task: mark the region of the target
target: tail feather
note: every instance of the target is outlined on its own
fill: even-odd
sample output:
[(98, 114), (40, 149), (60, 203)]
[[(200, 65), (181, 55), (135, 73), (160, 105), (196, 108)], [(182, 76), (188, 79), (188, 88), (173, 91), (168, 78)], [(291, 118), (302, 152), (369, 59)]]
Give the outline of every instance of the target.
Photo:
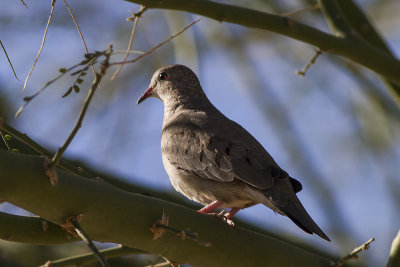
[(275, 207), (278, 212), (286, 216), (290, 219), (300, 228), (304, 231), (309, 234), (315, 233), (326, 241), (331, 241), (328, 237), (319, 227), (313, 220), (307, 212), (296, 195), (293, 186), (293, 181), (289, 181), (289, 179), (282, 179), (275, 182), (273, 187), (269, 190), (264, 192), (264, 194), (267, 198), (269, 203), (266, 203), (266, 205), (271, 204)]
[(325, 234), (313, 220), (296, 197), (298, 203), (294, 204), (293, 203), (289, 203), (284, 207), (279, 207), (280, 210), (300, 228), (305, 232), (309, 234), (313, 234), (314, 233), (321, 237), (322, 238), (327, 241), (330, 241), (329, 237)]

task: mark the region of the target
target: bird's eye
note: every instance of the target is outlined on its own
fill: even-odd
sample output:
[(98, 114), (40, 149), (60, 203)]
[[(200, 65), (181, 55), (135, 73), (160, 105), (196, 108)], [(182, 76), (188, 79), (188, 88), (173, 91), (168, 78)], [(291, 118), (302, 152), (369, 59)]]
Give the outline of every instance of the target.
[(159, 79), (162, 80), (166, 80), (168, 76), (166, 72), (163, 72), (159, 75)]

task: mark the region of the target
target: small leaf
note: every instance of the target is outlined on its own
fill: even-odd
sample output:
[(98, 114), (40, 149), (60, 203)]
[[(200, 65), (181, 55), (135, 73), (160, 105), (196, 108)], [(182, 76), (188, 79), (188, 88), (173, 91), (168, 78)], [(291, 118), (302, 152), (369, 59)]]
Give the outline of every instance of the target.
[(74, 87), (70, 87), (67, 91), (62, 97), (63, 98), (67, 96), (72, 92), (73, 88)]
[(19, 153), (19, 150), (14, 148), (14, 149), (11, 150), (12, 153)]
[(83, 81), (83, 79), (78, 78), (76, 81), (76, 83), (81, 84)]
[(74, 86), (73, 84), (73, 88), (76, 93), (79, 93), (80, 89), (78, 85), (75, 84)]
[(5, 140), (10, 141), (12, 138), (12, 136), (8, 134), (7, 134), (5, 135), (4, 136)]
[(60, 68), (59, 71), (61, 73), (66, 73), (67, 69), (65, 68)]

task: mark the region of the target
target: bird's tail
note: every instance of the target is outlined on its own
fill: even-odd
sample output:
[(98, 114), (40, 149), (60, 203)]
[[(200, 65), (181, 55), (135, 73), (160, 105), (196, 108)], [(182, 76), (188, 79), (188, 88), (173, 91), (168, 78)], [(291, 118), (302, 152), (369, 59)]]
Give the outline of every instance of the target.
[(298, 198), (292, 188), (287, 185), (287, 181), (283, 180), (283, 181), (276, 183), (275, 184), (272, 190), (265, 192), (264, 193), (267, 198), (275, 207), (280, 213), (285, 215), (295, 223), (299, 227), (304, 231), (309, 234), (315, 233), (326, 241), (331, 241), (328, 237), (319, 227), (313, 220), (307, 212)]

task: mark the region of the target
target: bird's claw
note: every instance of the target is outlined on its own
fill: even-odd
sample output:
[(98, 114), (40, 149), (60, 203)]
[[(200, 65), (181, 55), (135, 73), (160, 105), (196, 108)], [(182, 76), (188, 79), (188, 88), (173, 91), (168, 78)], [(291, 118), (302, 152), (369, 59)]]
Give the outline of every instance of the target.
[(234, 227), (235, 226), (234, 222), (227, 217), (227, 214), (229, 214), (229, 212), (227, 212), (224, 210), (220, 211), (222, 212), (216, 213), (215, 214), (215, 215), (230, 226)]

